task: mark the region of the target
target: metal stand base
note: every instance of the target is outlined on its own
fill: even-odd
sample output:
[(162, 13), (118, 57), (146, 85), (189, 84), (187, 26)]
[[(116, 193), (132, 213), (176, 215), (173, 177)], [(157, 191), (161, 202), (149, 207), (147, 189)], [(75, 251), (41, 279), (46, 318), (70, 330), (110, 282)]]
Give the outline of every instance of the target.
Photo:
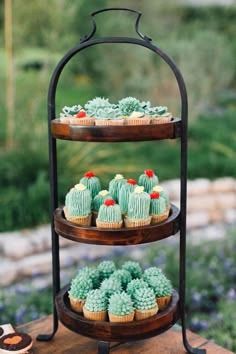
[(40, 334), (36, 337), (37, 341), (49, 341), (53, 338), (56, 333), (58, 329), (58, 318), (57, 314), (56, 309), (54, 309), (53, 320), (53, 329), (52, 333), (48, 334)]
[(98, 343), (98, 354), (109, 354), (110, 350), (110, 343), (108, 342), (101, 341), (99, 342)]

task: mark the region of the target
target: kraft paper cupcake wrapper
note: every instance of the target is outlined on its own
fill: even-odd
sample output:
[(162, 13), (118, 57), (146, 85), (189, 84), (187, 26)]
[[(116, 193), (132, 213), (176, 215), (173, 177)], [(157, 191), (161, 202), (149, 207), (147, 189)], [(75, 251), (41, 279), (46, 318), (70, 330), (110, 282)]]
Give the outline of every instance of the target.
[(107, 315), (107, 310), (95, 312), (89, 311), (84, 305), (83, 309), (83, 313), (85, 318), (90, 320), (99, 321), (106, 321)]
[(168, 219), (169, 214), (169, 210), (166, 210), (166, 212), (161, 214), (153, 214), (151, 215), (152, 219), (151, 220), (151, 224), (154, 224), (162, 222)]
[(112, 314), (108, 312), (108, 314), (110, 322), (128, 322), (133, 321), (134, 317), (134, 312), (130, 313), (131, 314), (121, 316)]
[(130, 218), (127, 216), (126, 215), (124, 219), (125, 227), (130, 228), (134, 227), (138, 227), (150, 225), (151, 221), (151, 216), (145, 219), (134, 219)]
[(91, 214), (84, 216), (70, 216), (66, 207), (63, 208), (63, 209), (65, 216), (67, 220), (80, 226), (90, 226), (91, 224), (92, 214)]
[(159, 309), (159, 310), (163, 310), (167, 307), (170, 302), (171, 298), (171, 294), (170, 296), (158, 297), (156, 299)]
[(86, 299), (82, 299), (74, 298), (69, 296), (70, 303), (71, 309), (75, 311), (76, 312), (80, 313), (83, 312), (83, 307), (85, 303)]
[(122, 220), (118, 222), (109, 222), (99, 221), (97, 218), (96, 223), (96, 224), (98, 228), (109, 229), (117, 229), (122, 227), (123, 221), (124, 220)]
[(172, 119), (171, 115), (170, 117), (160, 117), (162, 116), (158, 117), (151, 118), (151, 124), (158, 124), (167, 123), (171, 121)]
[(135, 320), (142, 320), (150, 317), (155, 315), (158, 311), (158, 306), (155, 306), (154, 308), (147, 310), (140, 310), (136, 309), (135, 312)]
[(94, 126), (95, 118), (90, 118), (84, 117), (86, 118), (71, 118), (70, 120), (70, 124), (73, 124), (85, 126)]
[(95, 125), (98, 126), (117, 126), (124, 125), (124, 119), (113, 119), (109, 120), (105, 119), (98, 119), (96, 120), (95, 118)]
[(152, 120), (148, 117), (136, 118), (129, 118), (129, 117), (125, 119), (125, 125), (145, 125), (150, 124), (150, 120)]

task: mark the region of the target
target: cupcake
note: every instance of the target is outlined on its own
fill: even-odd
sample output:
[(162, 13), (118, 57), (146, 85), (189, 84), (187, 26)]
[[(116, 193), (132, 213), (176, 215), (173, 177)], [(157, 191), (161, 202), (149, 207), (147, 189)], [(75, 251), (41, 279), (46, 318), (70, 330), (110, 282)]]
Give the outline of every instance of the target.
[(71, 308), (76, 312), (82, 312), (85, 301), (89, 291), (93, 289), (93, 284), (91, 279), (86, 277), (85, 275), (78, 275), (73, 279), (72, 280), (70, 290), (68, 291)]
[(92, 202), (92, 224), (95, 225), (96, 225), (96, 221), (98, 214), (99, 209), (102, 204), (103, 204), (106, 199), (112, 199), (112, 197), (107, 190), (102, 190), (95, 196)]
[(118, 269), (111, 275), (111, 279), (112, 278), (118, 279), (121, 283), (123, 290), (126, 290), (127, 285), (132, 279), (131, 275), (127, 270), (123, 269)]
[(130, 273), (132, 278), (132, 279), (141, 278), (142, 276), (142, 271), (141, 267), (138, 262), (132, 261), (127, 261), (122, 265), (122, 269), (124, 269)]
[(121, 190), (122, 185), (126, 183), (126, 179), (124, 179), (123, 175), (119, 174), (115, 174), (117, 175), (110, 181), (109, 186), (109, 192), (114, 200), (117, 202), (118, 202), (119, 194), (120, 188)]
[(119, 126), (124, 124), (124, 119), (122, 118), (120, 110), (114, 106), (112, 107), (106, 108), (98, 110), (95, 117), (95, 125), (100, 126), (106, 126), (115, 125), (115, 126), (119, 125)]
[(168, 305), (170, 303), (173, 291), (173, 288), (171, 283), (169, 279), (168, 280), (164, 274), (160, 274), (159, 276), (154, 276), (147, 278), (147, 282), (149, 285), (153, 290), (155, 294), (157, 303), (160, 310), (164, 310)]
[(125, 119), (125, 123), (126, 123), (126, 119), (134, 112), (139, 112), (143, 113), (144, 112), (144, 108), (143, 107), (144, 103), (142, 104), (137, 98), (133, 97), (128, 97), (124, 98), (118, 102), (118, 106), (120, 110), (122, 115)]
[(112, 277), (103, 280), (100, 286), (100, 289), (104, 291), (108, 299), (109, 297), (115, 293), (120, 292), (122, 292), (122, 286), (121, 281), (117, 278), (119, 277), (114, 277), (110, 276)]
[(88, 278), (90, 278), (92, 281), (94, 290), (95, 289), (100, 287), (99, 273), (97, 269), (98, 268), (92, 267), (87, 267), (87, 266), (78, 270), (78, 277), (82, 276)]
[(142, 279), (134, 279), (132, 280), (130, 281), (132, 282), (129, 282), (126, 289), (126, 293), (131, 296), (131, 297), (133, 301), (133, 298), (134, 294), (137, 289), (145, 288), (149, 287), (148, 283), (146, 282)]
[(148, 115), (150, 115), (151, 119), (151, 124), (158, 124), (167, 123), (171, 121), (172, 119), (172, 115), (171, 113), (167, 111), (167, 107), (163, 106), (158, 106), (160, 107), (151, 107), (149, 110)]
[(169, 212), (168, 208), (167, 210), (165, 199), (163, 197), (162, 198), (158, 192), (152, 192), (150, 195), (151, 200), (150, 207), (150, 212), (151, 218), (152, 216), (151, 223), (154, 224), (159, 223), (164, 221), (168, 218)]
[(100, 289), (96, 289), (90, 291), (87, 296), (85, 303), (83, 307), (83, 313), (85, 318), (90, 320), (105, 321), (107, 316), (107, 299), (106, 295), (104, 291)]
[(158, 276), (163, 274), (161, 269), (157, 267), (150, 267), (146, 269), (145, 270), (143, 274), (143, 277), (144, 281), (148, 282), (148, 278), (153, 277), (153, 276), (158, 277)]
[(152, 289), (148, 287), (143, 287), (145, 288), (140, 288), (135, 290), (133, 296), (134, 305), (135, 309), (135, 319), (138, 320), (142, 320), (150, 317), (154, 315), (158, 312), (158, 306), (157, 304), (155, 295)]
[(105, 199), (104, 204), (100, 206), (97, 219), (96, 220), (96, 224), (98, 228), (111, 229), (116, 229), (121, 228), (123, 223), (121, 211), (120, 207), (118, 204), (117, 205), (113, 199)]
[(97, 269), (99, 274), (99, 277), (100, 281), (104, 281), (103, 280), (108, 278), (113, 274), (116, 269), (115, 265), (113, 261), (104, 261), (99, 264)]
[(133, 193), (130, 194), (130, 199), (129, 199), (127, 216), (124, 217), (125, 226), (129, 228), (132, 227), (138, 227), (142, 226), (149, 225), (151, 221), (151, 217), (149, 216), (150, 202), (150, 197), (148, 193), (144, 192), (144, 187), (136, 187)]
[(119, 189), (118, 201), (121, 208), (122, 213), (125, 214), (127, 213), (128, 209), (128, 203), (130, 195), (130, 193), (132, 193), (137, 185), (137, 183), (136, 181), (132, 179), (128, 179), (121, 187), (120, 191)]
[(84, 177), (81, 178), (79, 183), (81, 183), (85, 185), (91, 193), (91, 197), (94, 198), (101, 190), (101, 186), (100, 181), (98, 177), (96, 177), (94, 173), (90, 171), (89, 171), (84, 174)]
[(5, 335), (3, 335), (0, 339), (0, 353), (4, 354), (5, 353), (7, 354), (12, 353), (19, 354), (28, 353), (33, 344), (33, 342), (31, 336), (25, 333), (17, 332), (12, 332), (14, 333), (9, 333)]
[(133, 111), (130, 116), (126, 117), (125, 122), (126, 125), (143, 125), (150, 124), (150, 118), (146, 116), (145, 115), (143, 112), (139, 112)]
[(163, 187), (159, 185), (157, 185), (153, 187), (153, 192), (157, 192), (161, 194), (159, 195), (165, 199), (166, 207), (170, 212), (170, 205), (169, 196), (167, 191), (163, 189)]
[(91, 223), (91, 206), (92, 200), (90, 192), (86, 187), (85, 185), (81, 184), (77, 184), (74, 188), (73, 187), (67, 195), (66, 194), (66, 199), (65, 203), (64, 212), (66, 219), (72, 222), (81, 226), (89, 226)]
[(157, 176), (155, 174), (153, 170), (145, 170), (143, 174), (141, 175), (140, 176), (138, 182), (139, 185), (144, 187), (145, 192), (150, 193), (152, 192), (153, 187), (157, 185), (159, 181)]
[(91, 117), (88, 117), (85, 110), (82, 109), (82, 106), (78, 105), (75, 105), (71, 107), (66, 106), (62, 109), (62, 113), (60, 113), (60, 121), (63, 123), (75, 124), (82, 125), (90, 125), (88, 126), (94, 125), (95, 118)]
[(109, 300), (108, 309), (108, 314), (110, 322), (126, 322), (133, 321), (134, 317), (134, 310), (133, 303), (129, 295), (124, 292), (120, 293), (116, 293), (111, 296)]

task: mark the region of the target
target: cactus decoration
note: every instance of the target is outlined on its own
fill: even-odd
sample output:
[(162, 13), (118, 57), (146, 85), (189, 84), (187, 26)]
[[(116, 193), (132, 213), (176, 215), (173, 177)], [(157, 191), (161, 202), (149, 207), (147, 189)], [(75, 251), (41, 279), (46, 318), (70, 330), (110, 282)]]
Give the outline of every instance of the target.
[(113, 199), (106, 199), (104, 202), (104, 204), (100, 206), (97, 219), (98, 221), (114, 223), (120, 222), (122, 220), (122, 216), (120, 207), (118, 204), (117, 205)]
[(114, 277), (110, 276), (112, 277), (103, 280), (101, 284), (100, 289), (103, 290), (108, 298), (113, 294), (122, 291), (122, 287), (121, 282), (117, 277)]
[(130, 273), (132, 278), (132, 279), (141, 278), (142, 276), (142, 271), (141, 267), (138, 262), (132, 261), (127, 261), (122, 265), (122, 269), (124, 269)]
[(165, 202), (167, 209), (170, 205), (169, 196), (166, 190), (162, 189), (164, 188), (159, 185), (157, 185), (153, 187), (153, 192), (157, 192), (159, 193), (161, 197), (165, 199)]
[(94, 173), (90, 171), (89, 171), (84, 174), (84, 175), (85, 176), (80, 179), (80, 183), (84, 184), (88, 189), (91, 193), (91, 197), (93, 198), (101, 191), (101, 187), (100, 182), (98, 177), (96, 177)]
[(128, 205), (130, 194), (131, 193), (132, 193), (137, 185), (137, 183), (136, 181), (132, 179), (128, 179), (121, 187), (119, 191), (118, 198), (119, 204), (123, 213), (127, 213), (128, 209)]
[(148, 310), (153, 308), (157, 306), (156, 299), (156, 297), (153, 290), (152, 289), (148, 287), (143, 287), (145, 288), (140, 288), (135, 290), (133, 294), (134, 307), (139, 310)]
[(116, 269), (115, 265), (113, 261), (104, 261), (99, 264), (97, 269), (98, 269), (100, 281), (104, 280), (105, 279), (110, 277), (111, 275)]
[(92, 207), (94, 211), (98, 212), (100, 207), (104, 202), (107, 199), (111, 199), (112, 197), (109, 193), (109, 191), (105, 190), (101, 190), (94, 198), (92, 203)]
[(166, 114), (170, 114), (167, 111), (167, 107), (165, 106), (157, 106), (155, 107), (147, 107), (147, 109), (145, 111), (146, 114), (153, 117), (160, 116), (164, 116)]
[(60, 113), (60, 117), (70, 117), (75, 116), (84, 108), (80, 105), (74, 105), (70, 107), (69, 106), (65, 106), (62, 110), (62, 113)]
[(150, 195), (151, 200), (150, 207), (150, 214), (161, 214), (165, 213), (166, 209), (166, 202), (164, 198), (160, 196), (161, 195), (157, 192), (152, 192)]
[(132, 299), (134, 294), (137, 289), (146, 288), (148, 287), (148, 283), (146, 282), (142, 279), (134, 279), (132, 280), (130, 281), (132, 282), (129, 282), (126, 289), (126, 293), (130, 295)]
[(94, 267), (84, 267), (80, 269), (79, 268), (78, 275), (79, 277), (82, 276), (89, 278), (92, 280), (93, 286), (94, 289), (99, 288), (100, 284), (99, 278), (99, 274), (98, 270)]
[(90, 100), (85, 104), (85, 108), (87, 112), (88, 116), (93, 116), (94, 118), (97, 114), (99, 110), (103, 110), (108, 108), (112, 108), (113, 106), (109, 101), (108, 99), (100, 97), (95, 97), (94, 99)]
[(157, 185), (159, 182), (158, 178), (153, 171), (154, 170), (146, 170), (145, 169), (144, 174), (140, 175), (138, 182), (139, 185), (144, 187), (144, 190), (149, 193), (152, 191), (153, 187)]
[(118, 202), (119, 192), (122, 186), (122, 185), (126, 183), (126, 179), (120, 174), (116, 174), (116, 176), (110, 181), (109, 186), (109, 192), (114, 200), (117, 202)]
[(150, 267), (148, 268), (144, 271), (143, 278), (146, 282), (148, 282), (148, 278), (153, 277), (153, 276), (157, 277), (163, 274), (161, 269), (157, 267)]
[(91, 212), (91, 204), (92, 200), (90, 192), (86, 187), (85, 185), (81, 184), (77, 184), (74, 188), (73, 187), (69, 193), (69, 196), (67, 196), (66, 201), (68, 212), (69, 215), (74, 216), (85, 216), (90, 214)]
[(96, 112), (95, 115), (96, 120), (97, 119), (121, 119), (121, 111), (114, 105), (110, 107), (99, 108)]
[(144, 187), (136, 187), (133, 193), (130, 194), (130, 196), (128, 206), (128, 210), (127, 214), (129, 218), (136, 219), (145, 219), (149, 218), (150, 198), (149, 194), (145, 192), (144, 191)]
[(144, 112), (144, 107), (143, 109), (142, 104), (137, 98), (131, 97), (126, 97), (119, 101), (118, 104), (120, 110), (123, 116), (129, 116), (134, 112)]
[(107, 299), (106, 295), (104, 291), (100, 289), (94, 289), (96, 290), (91, 290), (88, 294), (84, 305), (86, 309), (92, 312), (94, 312), (105, 311), (107, 308)]
[(111, 296), (109, 300), (108, 309), (109, 313), (119, 316), (123, 316), (131, 314), (134, 310), (133, 303), (130, 296), (124, 292), (120, 292), (122, 293), (116, 293)]
[(170, 296), (172, 293), (173, 292), (173, 288), (171, 283), (169, 279), (168, 280), (164, 274), (160, 274), (159, 276), (151, 276), (146, 280), (149, 285), (153, 290), (156, 296), (157, 297), (161, 297)]
[(93, 284), (91, 279), (83, 275), (79, 275), (72, 279), (70, 290), (68, 292), (69, 296), (73, 298), (84, 299), (86, 298), (89, 291), (93, 289)]
[(127, 286), (127, 285), (132, 279), (131, 275), (127, 270), (123, 269), (119, 269), (115, 271), (111, 276), (111, 278), (115, 278), (119, 280), (120, 280), (122, 287), (125, 290)]

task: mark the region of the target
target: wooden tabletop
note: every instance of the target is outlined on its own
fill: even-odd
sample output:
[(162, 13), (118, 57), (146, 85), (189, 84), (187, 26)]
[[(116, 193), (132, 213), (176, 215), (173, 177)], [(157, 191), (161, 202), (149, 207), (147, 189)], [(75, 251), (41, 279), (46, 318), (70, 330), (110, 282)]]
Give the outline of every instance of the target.
[[(97, 354), (97, 341), (79, 335), (70, 331), (60, 324), (59, 329), (53, 340), (46, 342), (38, 342), (36, 338), (38, 334), (45, 334), (50, 333), (52, 326), (52, 317), (48, 316), (18, 327), (17, 330), (28, 333), (32, 336), (34, 342), (32, 350), (32, 353), (37, 354)], [(187, 354), (182, 343), (181, 327), (176, 326), (160, 335), (150, 339), (134, 342), (119, 344), (112, 343), (110, 352), (117, 354)], [(233, 354), (233, 353), (189, 331), (187, 333), (190, 344), (194, 347), (200, 347), (206, 349), (208, 354)]]

